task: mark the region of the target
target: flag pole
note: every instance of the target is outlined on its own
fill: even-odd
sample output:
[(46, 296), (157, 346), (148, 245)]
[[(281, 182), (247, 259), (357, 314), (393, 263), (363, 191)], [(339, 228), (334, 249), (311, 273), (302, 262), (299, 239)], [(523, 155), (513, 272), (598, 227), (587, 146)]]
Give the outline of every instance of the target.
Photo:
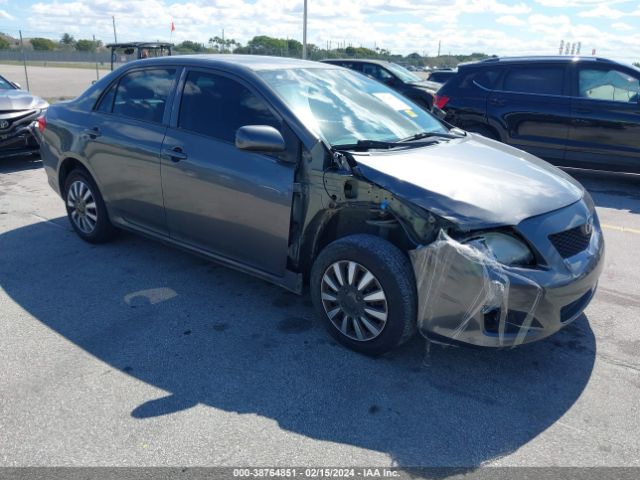
[(304, 0), (303, 17), (303, 43), (302, 58), (305, 59), (307, 58), (307, 0)]

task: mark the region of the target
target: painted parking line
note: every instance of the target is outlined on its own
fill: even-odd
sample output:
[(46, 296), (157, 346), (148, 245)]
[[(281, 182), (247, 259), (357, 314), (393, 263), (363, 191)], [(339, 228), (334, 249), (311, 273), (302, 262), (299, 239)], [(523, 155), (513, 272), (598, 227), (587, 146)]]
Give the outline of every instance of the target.
[(602, 228), (612, 230), (624, 232), (628, 232), (638, 234), (640, 234), (640, 229), (630, 228), (613, 225), (605, 224), (601, 224)]

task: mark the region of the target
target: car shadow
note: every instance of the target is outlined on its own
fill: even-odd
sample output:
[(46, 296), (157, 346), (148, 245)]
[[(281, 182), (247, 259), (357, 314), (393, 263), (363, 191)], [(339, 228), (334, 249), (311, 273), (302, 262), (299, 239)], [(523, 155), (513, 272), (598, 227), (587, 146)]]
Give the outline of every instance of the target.
[(123, 234), (112, 244), (93, 246), (82, 242), (72, 232), (65, 217), (12, 230), (0, 235), (0, 250), (4, 257), (0, 270), (0, 287), (35, 319), (110, 366), (170, 393), (129, 407), (132, 416), (142, 422), (201, 404), (231, 412), (248, 413), (275, 420), (281, 428), (313, 439), (341, 443), (388, 454), (397, 466), (452, 466), (473, 468), (520, 448), (556, 422), (574, 404), (590, 379), (597, 345), (585, 316), (548, 340), (510, 350), (494, 350), (434, 347), (426, 361), (424, 343), (419, 338), (389, 355), (375, 359), (358, 355), (335, 344), (316, 319), (308, 296), (299, 297), (264, 282), (133, 235)]
[(640, 213), (640, 175), (625, 175), (607, 172), (573, 171), (566, 172), (578, 180), (590, 193), (596, 206), (620, 210), (626, 210), (632, 213)]
[(42, 161), (38, 155), (26, 155), (20, 156), (0, 158), (0, 173), (9, 173), (30, 170), (42, 168)]

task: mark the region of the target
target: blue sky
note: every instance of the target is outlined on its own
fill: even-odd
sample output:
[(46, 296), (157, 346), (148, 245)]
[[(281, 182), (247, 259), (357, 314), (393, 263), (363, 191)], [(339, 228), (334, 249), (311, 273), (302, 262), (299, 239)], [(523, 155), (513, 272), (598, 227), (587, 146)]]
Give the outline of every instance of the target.
[[(598, 54), (627, 62), (640, 61), (640, 2), (635, 0), (359, 0), (309, 0), (309, 41), (318, 44), (345, 42), (355, 46), (380, 47), (403, 53), (417, 52), (435, 55), (440, 40), (442, 53), (469, 53), (475, 51), (502, 55), (525, 54), (557, 54), (560, 41), (581, 42), (583, 54), (590, 54), (594, 48)], [(16, 36), (20, 28), (26, 37), (41, 36), (57, 39), (65, 31), (79, 38), (90, 38), (92, 34), (104, 41), (114, 40), (110, 16), (115, 15), (119, 40), (169, 40), (172, 19), (176, 28), (172, 40), (177, 42), (187, 39), (204, 42), (225, 30), (225, 36), (244, 42), (258, 34), (302, 39), (302, 0), (0, 0), (0, 31)]]

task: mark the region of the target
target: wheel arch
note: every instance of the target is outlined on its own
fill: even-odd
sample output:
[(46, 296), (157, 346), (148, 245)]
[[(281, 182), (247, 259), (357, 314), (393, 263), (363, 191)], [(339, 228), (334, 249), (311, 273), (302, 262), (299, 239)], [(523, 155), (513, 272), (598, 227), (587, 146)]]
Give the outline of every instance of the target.
[(491, 138), (499, 141), (502, 141), (502, 138), (497, 128), (496, 128), (490, 124), (486, 123), (474, 122), (470, 122), (472, 123), (467, 124), (464, 128), (469, 131), (474, 132), (474, 127), (480, 130), (485, 130), (494, 136)]
[(95, 177), (88, 167), (81, 161), (77, 158), (72, 156), (68, 156), (62, 160), (58, 169), (58, 186), (62, 196), (64, 193), (64, 187), (66, 180), (71, 172), (77, 169), (83, 170), (90, 175), (93, 180), (97, 184)]
[(405, 254), (416, 245), (412, 240), (405, 227), (393, 214), (388, 214), (389, 218), (384, 219), (376, 218), (381, 210), (362, 205), (363, 206), (347, 206), (336, 209), (329, 209), (318, 212), (306, 228), (303, 235), (299, 256), (299, 269), (307, 281), (312, 265), (319, 254), (328, 244), (338, 239), (357, 234), (370, 234), (381, 238), (396, 246)]

